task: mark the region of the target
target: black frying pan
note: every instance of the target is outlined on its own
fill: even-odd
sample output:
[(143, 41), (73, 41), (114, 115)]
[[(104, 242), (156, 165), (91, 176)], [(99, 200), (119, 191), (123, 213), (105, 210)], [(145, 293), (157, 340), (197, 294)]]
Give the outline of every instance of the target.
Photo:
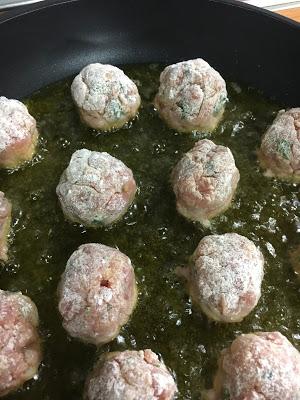
[(257, 87), (286, 105), (300, 106), (300, 24), (266, 11), (229, 0), (196, 0), (192, 1), (164, 0), (139, 1), (135, 0), (89, 0), (61, 3), (55, 6), (53, 2), (40, 3), (30, 8), (0, 17), (0, 94), (12, 97), (22, 97), (46, 84), (77, 72), (83, 65), (100, 60), (114, 64), (149, 62), (161, 62), (166, 63), (201, 56), (209, 62), (228, 79), (233, 79)]
[[(153, 0), (144, 2), (140, 0), (84, 0), (46, 7), (42, 2), (31, 8), (0, 16), (0, 95), (20, 98), (49, 83), (73, 74), (90, 62), (100, 61), (115, 64), (147, 62), (161, 62), (166, 63), (201, 56), (214, 66), (226, 79), (231, 79), (260, 88), (266, 95), (274, 97), (285, 105), (300, 106), (300, 25), (286, 19), (267, 12), (232, 1), (218, 0), (188, 0), (180, 2), (176, 0)], [(48, 397), (39, 400), (66, 400), (47, 393)], [(24, 391), (20, 398), (31, 399), (30, 392)], [(62, 382), (67, 380), (62, 376)]]

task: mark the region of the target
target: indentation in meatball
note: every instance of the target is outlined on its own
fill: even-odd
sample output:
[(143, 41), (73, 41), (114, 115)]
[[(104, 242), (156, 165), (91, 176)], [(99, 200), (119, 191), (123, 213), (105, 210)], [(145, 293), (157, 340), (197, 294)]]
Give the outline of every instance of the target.
[(225, 211), (229, 207), (237, 186), (240, 176), (238, 169), (236, 167), (234, 158), (229, 148), (215, 144), (209, 140), (205, 139), (197, 142), (193, 148), (185, 154), (175, 167), (172, 173), (171, 178), (174, 192), (176, 196), (178, 212), (189, 219), (200, 222), (204, 225), (209, 225), (209, 220)]
[(14, 293), (0, 290), (0, 397), (22, 386), (24, 382), (32, 378), (37, 372), (41, 359), (41, 354), (40, 341), (37, 329), (38, 325), (38, 313), (35, 305), (29, 298), (19, 293)]
[(203, 131), (213, 131), (217, 126), (223, 115), (227, 98), (226, 84), (220, 74), (215, 70), (205, 61), (200, 59), (186, 61), (171, 65), (165, 68), (160, 77), (160, 84), (159, 91), (155, 99), (155, 106), (163, 120), (172, 128), (182, 132)]
[(85, 399), (88, 400), (153, 400), (173, 400), (177, 391), (177, 387), (171, 374), (167, 369), (163, 362), (158, 359), (157, 355), (148, 349), (141, 351), (128, 351), (105, 354), (96, 364), (93, 370), (87, 378), (85, 388)]
[(120, 128), (136, 116), (141, 102), (137, 87), (134, 82), (127, 77), (122, 70), (114, 66), (97, 63), (85, 66), (75, 78), (71, 86), (71, 91), (73, 99), (79, 111), (82, 121), (90, 127), (104, 131)]
[(258, 154), (261, 165), (266, 171), (266, 175), (272, 177), (277, 177), (281, 179), (296, 182), (300, 182), (300, 108), (294, 108), (287, 111), (281, 110), (273, 122), (264, 135), (262, 141), (260, 150)]
[(89, 227), (99, 227), (99, 225), (109, 225), (122, 217), (130, 206), (134, 198), (136, 191), (136, 184), (131, 170), (121, 161), (113, 157), (107, 153), (103, 153), (82, 149), (73, 153), (69, 165), (62, 175), (59, 183), (56, 189), (65, 217), (71, 221), (79, 223)]
[(8, 254), (8, 236), (10, 231), (11, 217), (12, 206), (9, 200), (6, 198), (4, 193), (0, 191), (0, 260), (7, 261), (8, 257), (7, 252)]
[(222, 322), (239, 322), (252, 311), (257, 304), (261, 294), (261, 285), (264, 273), (263, 270), (264, 259), (259, 249), (247, 238), (234, 233), (227, 233), (223, 235), (212, 235), (204, 237), (199, 244), (191, 258), (190, 264), (187, 268), (177, 269), (177, 272), (185, 277), (188, 283), (188, 290), (194, 303), (199, 306), (204, 313), (211, 319)]
[(219, 360), (219, 369), (214, 381), (214, 389), (207, 393), (207, 398), (211, 400), (223, 400), (222, 394), (226, 392), (231, 400), (300, 400), (300, 354), (297, 350), (283, 335), (278, 332), (258, 332), (241, 335), (234, 340), (230, 347), (223, 351)]
[(26, 161), (31, 160), (35, 152), (38, 137), (38, 133), (35, 120), (29, 113), (25, 105), (19, 101), (1, 96), (0, 99), (0, 167), (12, 169), (18, 167)]
[(59, 310), (63, 318), (63, 326), (72, 337), (78, 338), (83, 341), (98, 345), (106, 343), (114, 339), (123, 325), (127, 322), (135, 306), (137, 297), (137, 291), (134, 271), (130, 259), (118, 250), (104, 245), (91, 243), (80, 246), (70, 257), (58, 288), (59, 304)]

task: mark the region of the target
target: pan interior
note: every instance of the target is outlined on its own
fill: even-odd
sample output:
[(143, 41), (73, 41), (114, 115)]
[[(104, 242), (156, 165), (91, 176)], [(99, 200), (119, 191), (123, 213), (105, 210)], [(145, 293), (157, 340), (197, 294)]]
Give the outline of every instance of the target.
[[(262, 135), (280, 107), (252, 89), (227, 82), (230, 100), (223, 121), (214, 134), (179, 134), (166, 127), (153, 108), (152, 101), (157, 90), (161, 64), (123, 65), (124, 72), (137, 82), (142, 99), (142, 107), (138, 119), (127, 128), (113, 133), (100, 133), (84, 127), (80, 122), (70, 96), (71, 79), (64, 80), (44, 88), (25, 99), (30, 111), (37, 120), (41, 136), (38, 153), (31, 164), (13, 173), (1, 171), (1, 188), (13, 202), (13, 233), (11, 239), (10, 262), (1, 269), (1, 289), (20, 290), (35, 301), (39, 309), (44, 356), (38, 379), (27, 384), (22, 390), (7, 397), (11, 400), (38, 400), (81, 399), (84, 380), (98, 354), (108, 351), (150, 348), (161, 355), (167, 365), (176, 375), (180, 393), (179, 400), (198, 399), (202, 389), (210, 385), (220, 351), (242, 332), (280, 330), (300, 351), (300, 314), (299, 285), (288, 260), (288, 250), (296, 244), (299, 227), (298, 186), (265, 178), (258, 167), (256, 153)], [(113, 342), (98, 349), (69, 338), (63, 329), (57, 309), (56, 288), (68, 258), (79, 245), (87, 242), (97, 242), (117, 247), (130, 257), (135, 267), (139, 290), (138, 304), (130, 321)], [(262, 296), (257, 307), (242, 323), (223, 325), (210, 322), (192, 307), (183, 285), (174, 274), (175, 266), (185, 265), (201, 238), (210, 233), (224, 233), (233, 231), (246, 236), (260, 246), (265, 258), (265, 276)], [(59, 178), (74, 151), (81, 148), (107, 152), (120, 159), (132, 169), (139, 188), (134, 204), (121, 221), (108, 228), (88, 229), (65, 221), (58, 203), (55, 191)], [(240, 184), (232, 206), (225, 214), (215, 219), (210, 229), (204, 229), (198, 224), (191, 223), (178, 215), (169, 179), (171, 169), (184, 153), (192, 147), (197, 139), (208, 137), (216, 143), (228, 146), (232, 151), (241, 174)]]

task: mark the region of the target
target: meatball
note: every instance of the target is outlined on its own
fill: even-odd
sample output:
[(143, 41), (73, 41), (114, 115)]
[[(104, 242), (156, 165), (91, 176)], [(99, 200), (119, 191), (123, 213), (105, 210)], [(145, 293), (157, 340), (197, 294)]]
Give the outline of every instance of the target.
[(35, 120), (29, 113), (25, 105), (18, 100), (8, 99), (2, 96), (0, 98), (0, 167), (12, 169), (18, 167), (26, 161), (31, 160), (35, 152), (38, 137), (38, 133)]
[(226, 84), (220, 74), (215, 70), (204, 60), (199, 58), (194, 60), (185, 61), (166, 67), (161, 74), (159, 91), (155, 99), (155, 106), (163, 120), (172, 128), (181, 132), (204, 131), (213, 131), (217, 126), (223, 115), (227, 98)]
[(62, 175), (56, 191), (62, 207), (63, 212), (66, 218), (73, 222), (77, 222), (88, 227), (97, 227), (100, 225), (108, 225), (120, 219), (126, 212), (133, 201), (136, 191), (136, 184), (131, 170), (121, 161), (104, 152), (103, 153), (81, 149), (72, 154), (71, 160), (67, 168)]
[(0, 191), (0, 260), (7, 261), (8, 257), (7, 255), (8, 249), (8, 237), (10, 230), (11, 218), (11, 214), (12, 208), (11, 204), (7, 198), (6, 198), (4, 193)]
[(79, 111), (80, 116), (83, 122), (90, 127), (104, 131), (108, 131), (120, 128), (137, 115), (141, 100), (135, 83), (126, 76), (123, 71), (114, 66), (97, 63), (85, 66), (75, 78), (71, 86), (71, 91), (73, 99)]
[(38, 313), (35, 305), (28, 297), (21, 294), (0, 290), (0, 397), (5, 395), (23, 385), (24, 382), (34, 377), (37, 372), (41, 359), (41, 351), (39, 335), (37, 330), (38, 324)]
[(292, 344), (283, 335), (278, 332), (257, 332), (259, 333), (242, 334), (234, 340), (230, 347), (223, 351), (219, 360), (219, 369), (214, 381), (214, 389), (207, 393), (207, 398), (213, 400), (219, 400), (223, 399), (222, 393), (226, 393), (231, 400), (300, 400), (300, 354)]
[(63, 318), (63, 326), (71, 336), (96, 345), (104, 344), (114, 339), (118, 334), (121, 328), (128, 320), (135, 306), (137, 298), (137, 291), (134, 271), (130, 259), (118, 250), (104, 245), (91, 243), (82, 245), (72, 254), (67, 263), (65, 271), (62, 276), (58, 289), (59, 303), (59, 310)]
[(288, 111), (280, 111), (270, 127), (263, 136), (260, 150), (258, 154), (261, 165), (266, 171), (266, 175), (270, 177), (277, 177), (281, 179), (296, 182), (300, 182), (300, 108), (295, 108)]
[(234, 322), (239, 322), (253, 310), (261, 296), (261, 286), (264, 272), (263, 271), (264, 259), (259, 249), (247, 238), (234, 233), (227, 233), (222, 235), (212, 235), (204, 237), (199, 244), (192, 256), (188, 268), (178, 268), (177, 272), (185, 277), (188, 283), (188, 290), (194, 303), (199, 306), (208, 317), (216, 321), (233, 323)]
[(204, 225), (209, 226), (209, 220), (225, 211), (229, 207), (237, 186), (240, 177), (238, 169), (236, 167), (234, 158), (229, 148), (215, 144), (209, 140), (205, 139), (197, 142), (193, 148), (185, 154), (175, 167), (171, 175), (171, 179), (177, 202), (177, 210), (185, 217), (194, 221), (198, 221)]
[(169, 400), (174, 399), (174, 396), (177, 391), (177, 387), (171, 374), (167, 369), (163, 362), (159, 360), (156, 354), (149, 349), (140, 351), (129, 351), (109, 353), (101, 357), (88, 377), (86, 381), (85, 390), (85, 400)]

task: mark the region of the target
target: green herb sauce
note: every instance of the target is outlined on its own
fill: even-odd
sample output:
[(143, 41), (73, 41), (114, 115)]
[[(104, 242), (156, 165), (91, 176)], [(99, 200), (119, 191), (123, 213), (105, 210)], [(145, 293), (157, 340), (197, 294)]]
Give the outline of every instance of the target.
[[(259, 169), (256, 154), (262, 135), (275, 116), (279, 108), (254, 90), (243, 88), (241, 92), (228, 82), (229, 98), (224, 118), (216, 132), (210, 135), (198, 134), (179, 134), (168, 128), (160, 119), (153, 107), (152, 101), (158, 88), (161, 67), (156, 65), (124, 66), (125, 72), (137, 82), (142, 99), (139, 118), (128, 127), (113, 133), (99, 133), (82, 125), (70, 96), (70, 79), (53, 84), (35, 93), (25, 101), (38, 123), (40, 134), (39, 152), (30, 164), (15, 172), (0, 171), (1, 189), (13, 202), (13, 225), (10, 250), (10, 262), (1, 268), (1, 289), (20, 290), (31, 297), (38, 305), (44, 356), (38, 379), (25, 384), (23, 389), (6, 398), (12, 400), (81, 400), (85, 377), (99, 354), (108, 351), (150, 348), (161, 355), (169, 368), (176, 374), (181, 400), (199, 399), (204, 388), (210, 387), (220, 351), (242, 332), (280, 330), (300, 351), (300, 286), (289, 262), (288, 250), (300, 241), (298, 186), (266, 178)], [(122, 329), (118, 338), (111, 343), (98, 349), (69, 338), (63, 328), (57, 308), (56, 287), (70, 255), (79, 245), (88, 242), (97, 242), (117, 247), (130, 257), (135, 267), (139, 290), (138, 305), (129, 323)], [(225, 325), (209, 322), (205, 316), (193, 309), (182, 282), (174, 274), (175, 266), (185, 265), (202, 237), (211, 233), (220, 234), (233, 231), (246, 236), (259, 246), (265, 255), (265, 274), (262, 297), (254, 311), (241, 323)], [(89, 229), (65, 221), (55, 193), (57, 183), (73, 152), (81, 148), (107, 152), (120, 159), (133, 170), (139, 189), (134, 204), (121, 221), (109, 228)], [(175, 200), (169, 180), (171, 169), (184, 153), (192, 147), (197, 140), (205, 137), (229, 147), (232, 151), (241, 174), (238, 190), (231, 208), (223, 215), (214, 220), (209, 230), (182, 218), (176, 211)]]

